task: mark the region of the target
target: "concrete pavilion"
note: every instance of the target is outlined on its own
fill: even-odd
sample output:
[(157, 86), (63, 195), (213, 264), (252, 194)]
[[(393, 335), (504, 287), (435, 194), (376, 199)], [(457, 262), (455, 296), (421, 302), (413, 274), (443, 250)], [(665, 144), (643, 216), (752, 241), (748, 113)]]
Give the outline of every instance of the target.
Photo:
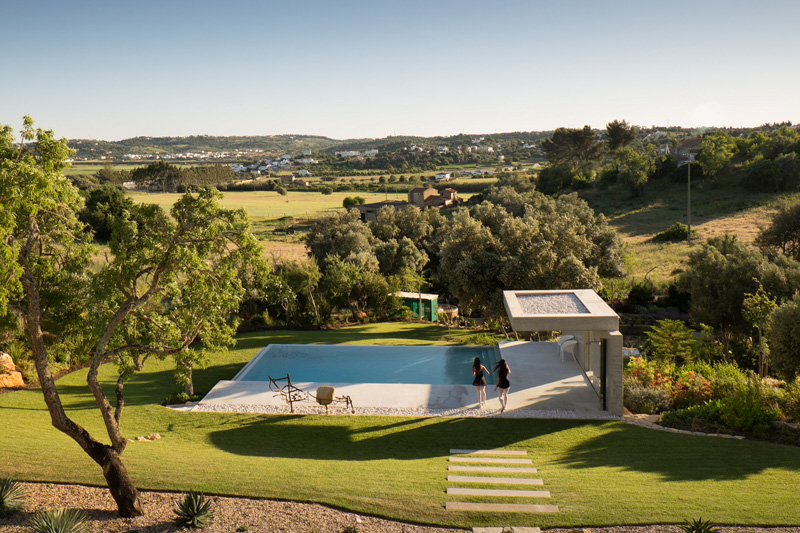
[[(573, 357), (596, 395), (600, 409), (611, 415), (622, 416), (623, 406), (623, 378), (622, 357), (623, 337), (619, 330), (619, 317), (592, 289), (571, 290), (534, 290), (504, 291), (503, 298), (507, 314), (512, 327), (516, 332), (561, 331), (563, 335), (571, 335), (574, 343), (570, 343), (568, 357)], [(532, 347), (530, 358), (536, 357)]]

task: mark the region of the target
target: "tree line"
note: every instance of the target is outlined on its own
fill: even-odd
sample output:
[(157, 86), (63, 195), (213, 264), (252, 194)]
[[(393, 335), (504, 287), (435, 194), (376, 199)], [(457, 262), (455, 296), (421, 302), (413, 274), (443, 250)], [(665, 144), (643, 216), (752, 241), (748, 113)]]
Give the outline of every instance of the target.
[[(679, 168), (679, 161), (675, 153), (681, 142), (692, 138), (684, 133), (659, 132), (660, 136), (651, 135), (645, 136), (639, 128), (624, 121), (615, 120), (607, 124), (604, 131), (600, 132), (587, 126), (581, 129), (557, 128), (551, 137), (541, 143), (549, 165), (539, 173), (537, 189), (547, 194), (596, 186), (605, 187), (619, 184), (637, 196), (641, 196), (650, 181), (667, 178), (685, 181), (688, 171), (685, 167)], [(703, 134), (691, 151), (696, 163), (681, 163), (692, 164), (693, 179), (727, 180), (747, 190), (781, 192), (793, 190), (800, 184), (800, 133), (788, 123), (733, 132), (726, 130), (714, 131)]]

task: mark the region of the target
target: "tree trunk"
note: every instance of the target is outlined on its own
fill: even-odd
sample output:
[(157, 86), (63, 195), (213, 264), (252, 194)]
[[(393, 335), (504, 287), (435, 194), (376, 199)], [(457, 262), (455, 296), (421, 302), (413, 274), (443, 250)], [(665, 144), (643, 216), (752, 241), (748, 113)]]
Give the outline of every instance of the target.
[[(38, 288), (30, 273), (26, 271), (23, 281), (28, 299), (26, 312), (23, 316), (23, 321), (28, 334), (42, 393), (54, 427), (71, 438), (101, 467), (111, 493), (117, 504), (119, 515), (124, 518), (144, 515), (138, 492), (120, 458), (125, 442), (120, 433), (120, 451), (103, 444), (91, 436), (88, 431), (67, 416), (60, 399), (54, 378), (49, 367), (47, 349), (41, 327), (41, 308)], [(90, 388), (94, 383), (99, 390), (99, 384), (89, 379)]]
[(192, 371), (190, 366), (188, 376), (188, 381), (184, 385), (184, 390), (187, 396), (191, 397), (195, 395), (194, 391)]
[(104, 452), (100, 464), (110, 492), (116, 503), (118, 508), (118, 512), (121, 517), (129, 517), (142, 516), (144, 513), (139, 494), (122, 461), (118, 453), (109, 447), (104, 447)]

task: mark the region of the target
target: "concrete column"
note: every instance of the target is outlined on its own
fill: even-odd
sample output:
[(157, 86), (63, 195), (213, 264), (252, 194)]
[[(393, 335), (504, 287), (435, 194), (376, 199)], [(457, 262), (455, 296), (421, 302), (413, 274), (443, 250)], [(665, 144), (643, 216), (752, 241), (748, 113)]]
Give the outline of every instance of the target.
[(608, 412), (613, 415), (619, 416), (623, 416), (623, 366), (622, 359), (623, 335), (618, 331), (603, 332), (602, 337), (606, 339), (606, 388), (605, 392), (606, 406)]

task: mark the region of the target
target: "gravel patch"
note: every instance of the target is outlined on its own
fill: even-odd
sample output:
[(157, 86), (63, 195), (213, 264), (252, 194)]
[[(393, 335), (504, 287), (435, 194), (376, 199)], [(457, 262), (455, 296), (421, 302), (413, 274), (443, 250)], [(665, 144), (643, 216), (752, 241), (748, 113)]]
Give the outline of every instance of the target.
[[(201, 531), (208, 533), (234, 532), (246, 526), (248, 533), (342, 533), (346, 527), (355, 525), (360, 533), (464, 533), (468, 530), (417, 525), (362, 515), (358, 524), (353, 514), (317, 504), (269, 500), (212, 496), (215, 514), (213, 523)], [(174, 504), (182, 495), (173, 493), (142, 491), (141, 496), (147, 515), (135, 518), (119, 518), (116, 514), (116, 507), (106, 488), (38, 483), (23, 483), (27, 494), (25, 511), (8, 519), (0, 519), (0, 533), (25, 533), (25, 525), (32, 514), (39, 510), (63, 508), (84, 510), (90, 518), (90, 532), (95, 533), (160, 533), (182, 531), (172, 524)], [(647, 525), (582, 528), (563, 528), (547, 529), (547, 533), (681, 533), (676, 525)], [(761, 528), (757, 527), (720, 527), (721, 533), (800, 533), (800, 527)]]
[[(356, 523), (355, 515), (321, 505), (283, 501), (211, 496), (214, 503), (214, 522), (200, 531), (207, 533), (232, 533), (245, 526), (248, 533), (341, 533), (348, 526), (357, 526), (359, 533), (462, 533), (466, 530), (423, 526), (360, 515), (361, 523)], [(25, 533), (25, 522), (38, 510), (63, 508), (84, 510), (91, 519), (91, 533), (116, 533), (121, 532), (156, 533), (182, 531), (172, 523), (174, 503), (181, 498), (181, 494), (141, 491), (146, 516), (133, 518), (119, 518), (116, 513), (116, 506), (107, 489), (74, 485), (24, 483), (27, 495), (25, 512), (5, 520), (0, 519), (0, 533)]]
[[(590, 414), (577, 413), (570, 410), (553, 410), (511, 409), (501, 413), (499, 409), (479, 409), (474, 407), (451, 409), (425, 409), (361, 407), (356, 407), (354, 415), (391, 416), (418, 417), (460, 417), (525, 418), (591, 419), (614, 420), (620, 420), (623, 418), (599, 412)], [(191, 411), (245, 413), (284, 414), (289, 412), (288, 406), (281, 406), (258, 404), (232, 404), (212, 403), (206, 404), (200, 403), (191, 408)], [(300, 414), (325, 414), (324, 408), (319, 406), (295, 405), (294, 412)], [(352, 415), (345, 407), (329, 407), (329, 414), (336, 415)], [(186, 410), (186, 406), (170, 406), (177, 409)]]
[(573, 294), (553, 294), (549, 295), (518, 295), (517, 298), (523, 311), (526, 315), (571, 314), (584, 314), (589, 312), (579, 298)]

